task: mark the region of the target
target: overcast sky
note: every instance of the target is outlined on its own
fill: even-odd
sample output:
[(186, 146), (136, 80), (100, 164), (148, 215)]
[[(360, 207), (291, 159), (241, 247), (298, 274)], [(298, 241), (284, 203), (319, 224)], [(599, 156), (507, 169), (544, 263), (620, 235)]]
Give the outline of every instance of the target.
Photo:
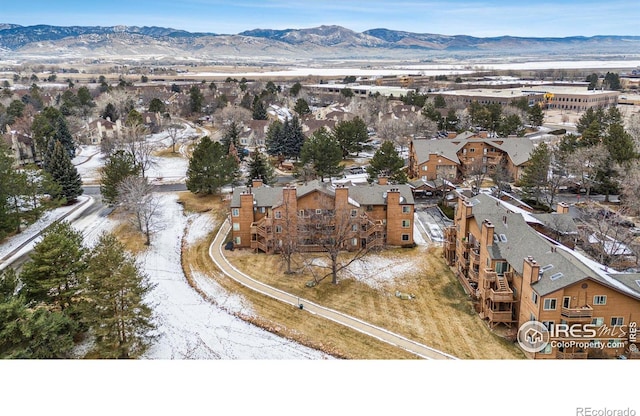
[(462, 34), (481, 37), (506, 35), (517, 36), (552, 37), (605, 35), (640, 35), (640, 3), (636, 0), (537, 0), (465, 0), (461, 1), (373, 0), (366, 1), (302, 0), (243, 0), (229, 1), (207, 0), (32, 0), (25, 3), (18, 1), (3, 1), (0, 22), (24, 25), (47, 24), (64, 26), (81, 25), (112, 26), (116, 25), (169, 27), (195, 32), (209, 32), (221, 34), (233, 34), (257, 28), (270, 29), (307, 28), (323, 25), (338, 25), (360, 32), (368, 29), (383, 28), (413, 32), (452, 35)]

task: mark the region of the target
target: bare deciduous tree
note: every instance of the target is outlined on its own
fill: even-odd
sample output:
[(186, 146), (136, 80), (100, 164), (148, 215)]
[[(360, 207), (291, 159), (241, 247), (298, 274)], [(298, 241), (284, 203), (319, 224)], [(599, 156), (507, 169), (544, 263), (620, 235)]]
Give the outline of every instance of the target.
[(118, 188), (118, 200), (125, 212), (131, 215), (131, 220), (136, 229), (144, 234), (146, 238), (146, 245), (151, 245), (151, 236), (159, 230), (159, 223), (158, 219), (160, 212), (160, 202), (158, 198), (153, 195), (153, 187), (144, 177), (130, 176), (122, 181)]
[(568, 154), (566, 158), (566, 163), (568, 171), (576, 177), (586, 191), (588, 197), (595, 183), (594, 181), (596, 173), (600, 166), (605, 161), (608, 156), (608, 152), (604, 146), (600, 144), (592, 147), (582, 147), (577, 149), (572, 153)]
[(632, 244), (635, 237), (631, 234), (625, 215), (629, 212), (624, 208), (614, 212), (596, 203), (590, 202), (581, 206), (580, 211), (581, 220), (580, 235), (584, 250), (602, 264), (613, 267), (624, 267), (629, 265), (628, 258), (634, 257), (634, 263), (637, 264), (637, 253), (633, 251)]
[(166, 129), (167, 134), (171, 141), (172, 147), (172, 152), (174, 153), (176, 152), (175, 147), (177, 143), (178, 139), (179, 133), (183, 128), (184, 130), (184, 126), (180, 124), (172, 123), (167, 126)]
[[(321, 255), (328, 260), (328, 264), (312, 260), (308, 265), (314, 276), (314, 281), (317, 283), (330, 276), (333, 284), (338, 284), (338, 274), (346, 269), (354, 262), (362, 258), (372, 250), (380, 246), (381, 240), (369, 241), (362, 235), (372, 223), (364, 214), (359, 214), (355, 206), (336, 207), (332, 198), (326, 195), (321, 195), (319, 203), (320, 208), (308, 212), (305, 216), (298, 219), (298, 231), (300, 248), (307, 246), (314, 246), (320, 249)], [(323, 274), (316, 274), (314, 270), (318, 268), (329, 271)]]

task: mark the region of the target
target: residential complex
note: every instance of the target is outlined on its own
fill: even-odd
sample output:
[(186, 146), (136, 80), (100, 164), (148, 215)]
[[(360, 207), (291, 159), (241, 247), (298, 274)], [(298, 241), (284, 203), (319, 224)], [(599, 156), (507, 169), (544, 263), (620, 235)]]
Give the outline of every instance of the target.
[(514, 331), (526, 322), (539, 321), (550, 331), (552, 340), (541, 351), (527, 353), (530, 358), (581, 358), (614, 357), (624, 354), (631, 356), (638, 355), (634, 328), (640, 317), (640, 275), (614, 272), (558, 242), (554, 237), (560, 229), (563, 235), (570, 234), (568, 206), (560, 203), (555, 214), (535, 215), (485, 194), (479, 194), (471, 198), (460, 198), (456, 208), (454, 226), (446, 229), (444, 255), (468, 294), (476, 301), (478, 314), (493, 328), (501, 327), (510, 328)]
[(408, 185), (390, 185), (383, 179), (378, 183), (355, 186), (334, 185), (316, 180), (297, 187), (272, 188), (264, 185), (258, 180), (253, 181), (253, 186), (234, 188), (231, 204), (232, 237), (236, 247), (253, 249), (260, 252), (273, 253), (281, 251), (283, 246), (294, 243), (298, 251), (324, 251), (324, 242), (329, 241), (342, 245), (342, 249), (350, 251), (385, 246), (413, 246), (414, 201), (411, 189)]
[(529, 160), (529, 156), (533, 148), (533, 143), (529, 138), (521, 137), (495, 138), (488, 138), (486, 132), (478, 135), (468, 132), (459, 135), (455, 135), (450, 139), (431, 140), (427, 139), (417, 139), (412, 141), (410, 145), (409, 162), (408, 170), (411, 177), (426, 180), (445, 179), (451, 181), (458, 179), (478, 166), (491, 172), (502, 166), (513, 180), (518, 180)]

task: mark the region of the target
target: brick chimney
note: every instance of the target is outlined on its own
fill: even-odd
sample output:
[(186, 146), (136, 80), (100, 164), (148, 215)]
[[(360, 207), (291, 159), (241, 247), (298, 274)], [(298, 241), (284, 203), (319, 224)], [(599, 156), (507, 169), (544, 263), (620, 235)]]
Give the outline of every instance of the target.
[(569, 205), (563, 202), (558, 202), (556, 208), (556, 212), (559, 214), (568, 214), (569, 212)]
[(523, 274), (523, 281), (528, 279), (530, 284), (536, 283), (539, 279), (540, 265), (534, 260), (532, 256), (528, 256), (524, 261)]
[(254, 188), (258, 188), (262, 186), (263, 184), (263, 183), (262, 179), (258, 178), (254, 178), (256, 179), (252, 179), (252, 187)]
[(493, 242), (494, 232), (494, 225), (487, 219), (485, 219), (482, 224), (481, 237), (481, 244), (487, 247), (492, 246)]
[(291, 186), (283, 187), (283, 204), (285, 211), (296, 213), (297, 211), (297, 191), (295, 187)]
[(343, 185), (338, 185), (335, 190), (335, 207), (336, 211), (341, 210), (347, 209), (348, 207), (349, 189)]
[(388, 178), (385, 176), (379, 176), (378, 179), (378, 184), (381, 185), (387, 185), (388, 183)]

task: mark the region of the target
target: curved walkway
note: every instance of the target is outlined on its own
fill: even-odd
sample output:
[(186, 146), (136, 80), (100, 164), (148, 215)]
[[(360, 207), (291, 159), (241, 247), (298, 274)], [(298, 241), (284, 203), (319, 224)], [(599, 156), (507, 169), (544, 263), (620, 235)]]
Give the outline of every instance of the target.
[(307, 300), (275, 288), (260, 282), (239, 271), (227, 260), (222, 251), (224, 242), (231, 228), (228, 219), (222, 225), (209, 249), (209, 255), (214, 262), (226, 275), (250, 289), (294, 306), (303, 305), (303, 310), (307, 312), (330, 320), (408, 351), (426, 359), (457, 359), (455, 357), (376, 326), (337, 311), (318, 305)]

